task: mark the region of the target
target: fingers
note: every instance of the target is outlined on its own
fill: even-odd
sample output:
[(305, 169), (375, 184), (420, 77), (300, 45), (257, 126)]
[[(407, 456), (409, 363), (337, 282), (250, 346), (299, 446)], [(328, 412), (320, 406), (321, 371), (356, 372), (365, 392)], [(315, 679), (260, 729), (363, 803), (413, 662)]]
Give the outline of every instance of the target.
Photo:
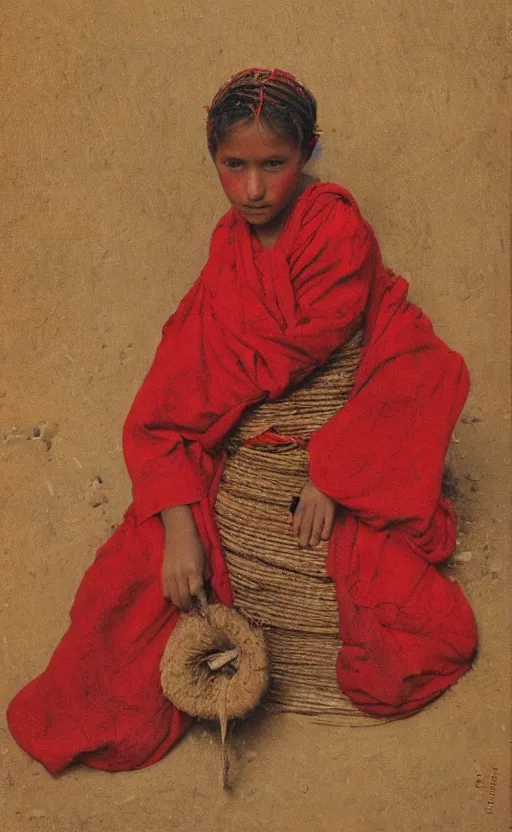
[(314, 547), (330, 538), (335, 520), (335, 503), (322, 495), (322, 499), (311, 499), (311, 495), (304, 489), (300, 499), (292, 517), (291, 524), (292, 533), (298, 538), (299, 545), (304, 548), (309, 546)]
[(169, 598), (170, 600), (172, 593), (172, 585), (171, 578), (166, 568), (165, 561), (162, 568), (162, 589), (164, 597)]
[(292, 533), (298, 537), (298, 542), (301, 547), (307, 547), (311, 534), (314, 512), (314, 506), (306, 506), (301, 497), (294, 512), (291, 525)]
[(181, 576), (171, 581), (171, 602), (180, 609), (185, 612), (189, 611), (192, 605), (192, 601), (187, 580), (185, 576)]
[(164, 597), (168, 598), (177, 607), (186, 613), (193, 608), (193, 599), (197, 598), (199, 602), (199, 607), (202, 612), (207, 606), (207, 601), (205, 592), (203, 586), (203, 577), (194, 571), (181, 574), (174, 574), (165, 563), (162, 573), (162, 588)]
[(317, 505), (313, 518), (311, 534), (309, 541), (309, 545), (313, 547), (318, 545), (322, 537), (322, 533), (324, 529), (325, 521), (325, 512)]
[(299, 500), (295, 509), (292, 516), (291, 527), (294, 535), (298, 535), (301, 525), (304, 509), (304, 505), (303, 501)]
[(336, 510), (334, 504), (329, 504), (326, 508), (324, 520), (323, 529), (321, 535), (321, 540), (329, 540), (331, 535), (334, 523)]
[(169, 599), (175, 606), (184, 611), (188, 611), (192, 604), (191, 594), (189, 590), (189, 584), (185, 575), (175, 575), (169, 567), (168, 563), (164, 562), (162, 573), (162, 589), (164, 597)]
[(202, 585), (194, 595), (197, 599), (199, 610), (202, 614), (206, 613), (208, 606), (208, 602), (206, 594)]
[(207, 602), (206, 595), (203, 588), (203, 576), (196, 573), (189, 575), (189, 576), (188, 582), (189, 592), (191, 599), (191, 605), (196, 608), (198, 607), (200, 612), (205, 612), (208, 605)]
[(302, 513), (300, 527), (298, 534), (299, 545), (302, 547), (306, 547), (309, 545), (312, 534), (313, 526), (315, 515), (315, 506), (306, 506)]

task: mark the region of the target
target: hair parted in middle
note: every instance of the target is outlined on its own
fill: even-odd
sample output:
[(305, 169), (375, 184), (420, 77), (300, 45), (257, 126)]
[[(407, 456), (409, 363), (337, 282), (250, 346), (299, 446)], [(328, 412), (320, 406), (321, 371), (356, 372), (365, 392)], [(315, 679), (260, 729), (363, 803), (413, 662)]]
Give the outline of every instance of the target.
[(237, 73), (219, 89), (208, 108), (207, 131), (208, 146), (210, 154), (214, 158), (219, 146), (227, 136), (231, 128), (239, 123), (262, 119), (273, 132), (294, 142), (309, 158), (314, 148), (320, 134), (316, 121), (317, 117), (317, 106), (315, 98), (307, 88), (291, 74), (283, 70), (250, 68)]

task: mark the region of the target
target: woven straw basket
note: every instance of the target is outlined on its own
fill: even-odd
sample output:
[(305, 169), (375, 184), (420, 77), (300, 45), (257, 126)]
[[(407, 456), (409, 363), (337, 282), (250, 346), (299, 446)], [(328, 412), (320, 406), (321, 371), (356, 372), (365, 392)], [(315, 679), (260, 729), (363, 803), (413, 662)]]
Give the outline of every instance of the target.
[(216, 517), (233, 587), (235, 606), (249, 621), (263, 626), (270, 664), (270, 683), (266, 704), (270, 710), (306, 713), (354, 724), (368, 723), (373, 720), (356, 709), (340, 691), (335, 672), (335, 664), (340, 647), (337, 604), (334, 583), (326, 576), (325, 567), (328, 544), (323, 542), (313, 549), (300, 549), (297, 540), (291, 533), (289, 508), (292, 498), (299, 495), (308, 477), (308, 452), (295, 442), (284, 445), (243, 445), (244, 441), (272, 428), (284, 436), (307, 439), (346, 403), (354, 382), (359, 360), (362, 335), (360, 331), (302, 384), (281, 400), (263, 403), (249, 410), (225, 443), (228, 456), (216, 503)]

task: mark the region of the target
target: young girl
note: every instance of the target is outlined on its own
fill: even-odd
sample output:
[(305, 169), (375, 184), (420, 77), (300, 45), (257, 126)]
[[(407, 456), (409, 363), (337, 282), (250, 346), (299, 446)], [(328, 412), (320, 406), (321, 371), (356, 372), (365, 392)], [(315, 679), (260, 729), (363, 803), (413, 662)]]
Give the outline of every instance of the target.
[(434, 565), (450, 556), (455, 544), (455, 515), (440, 491), (445, 453), (469, 386), (464, 361), (433, 334), (429, 320), (407, 300), (407, 283), (383, 267), (375, 236), (348, 191), (334, 184), (303, 185), (302, 171), (317, 141), (316, 104), (310, 92), (287, 72), (250, 69), (236, 75), (217, 93), (208, 112), (208, 147), (231, 208), (214, 228), (207, 265), (166, 325), (152, 366), (132, 406), (124, 428), (125, 459), (133, 484), (133, 500), (120, 527), (100, 550), (80, 585), (71, 612), (71, 623), (44, 673), (19, 692), (8, 708), (9, 726), (19, 744), (54, 774), (75, 760), (109, 771), (146, 766), (161, 758), (184, 731), (189, 721), (162, 696), (159, 673), (160, 657), (182, 610), (189, 610), (209, 582), (210, 598), (231, 604), (231, 590), (215, 520), (215, 500), (223, 465), (222, 442), (251, 404), (280, 398), (320, 366), (364, 324), (364, 344), (355, 385), (347, 405), (315, 432), (309, 441), (310, 479), (304, 484), (290, 530), (302, 548), (329, 539), (328, 574), (336, 583), (342, 646), (336, 669), (341, 690), (362, 710), (378, 716), (410, 714), (437, 696), (469, 669), (477, 642), (474, 617), (458, 586), (439, 575)]

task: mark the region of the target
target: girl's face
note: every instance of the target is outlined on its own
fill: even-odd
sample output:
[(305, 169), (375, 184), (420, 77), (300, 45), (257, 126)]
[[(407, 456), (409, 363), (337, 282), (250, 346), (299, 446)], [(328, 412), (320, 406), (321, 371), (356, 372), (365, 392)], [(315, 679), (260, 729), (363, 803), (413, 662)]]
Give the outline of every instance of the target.
[(250, 224), (262, 229), (275, 227), (297, 194), (300, 175), (306, 161), (300, 149), (292, 141), (280, 137), (269, 129), (262, 119), (258, 122), (242, 123), (233, 127), (216, 152), (214, 162), (224, 191), (228, 199), (240, 212)]

